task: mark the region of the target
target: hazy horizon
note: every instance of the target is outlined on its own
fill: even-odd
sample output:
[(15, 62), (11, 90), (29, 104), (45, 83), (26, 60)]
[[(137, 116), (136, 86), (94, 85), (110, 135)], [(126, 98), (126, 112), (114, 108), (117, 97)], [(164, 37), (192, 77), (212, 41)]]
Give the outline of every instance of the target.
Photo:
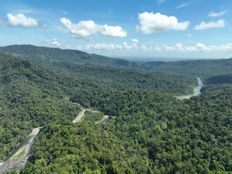
[(105, 55), (111, 57), (166, 57), (177, 58), (175, 57), (200, 59), (205, 58), (222, 58), (231, 57), (232, 53), (232, 43), (230, 35), (232, 30), (231, 23), (231, 16), (232, 2), (224, 0), (218, 0), (213, 3), (209, 0), (185, 0), (181, 1), (159, 0), (149, 0), (145, 2), (140, 1), (102, 0), (95, 1), (71, 0), (68, 3), (62, 0), (58, 3), (51, 1), (37, 1), (22, 0), (13, 2), (0, 0), (1, 4), (0, 11), (0, 45), (27, 44), (57, 47), (65, 49), (75, 49), (97, 54)]

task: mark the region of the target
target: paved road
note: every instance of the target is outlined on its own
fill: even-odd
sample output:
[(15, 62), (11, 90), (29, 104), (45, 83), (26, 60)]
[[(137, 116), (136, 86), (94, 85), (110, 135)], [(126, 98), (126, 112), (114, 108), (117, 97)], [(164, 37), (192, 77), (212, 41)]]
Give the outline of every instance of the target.
[(81, 107), (81, 111), (77, 116), (77, 117), (71, 122), (75, 124), (81, 122), (82, 118), (85, 116), (85, 112), (100, 113), (100, 112), (95, 110), (89, 109), (85, 109)]
[[(27, 137), (24, 142), (22, 142), (12, 155), (5, 160), (7, 161), (0, 161), (0, 174), (4, 174), (9, 171), (13, 170), (14, 171), (19, 171), (26, 165), (32, 146), (34, 139), (38, 134), (40, 130), (41, 127), (37, 127), (39, 128), (34, 128), (30, 134)], [(100, 113), (99, 112), (99, 111), (88, 109), (81, 108), (81, 111), (77, 116), (72, 122), (75, 124), (80, 122), (85, 115), (86, 110), (88, 112)], [(104, 115), (104, 117), (99, 121), (94, 124), (98, 124), (102, 122), (109, 117), (108, 115)]]
[(102, 119), (96, 122), (95, 121), (95, 125), (99, 124), (103, 122), (109, 118), (109, 115), (104, 115)]
[(29, 152), (30, 154), (31, 149), (34, 139), (38, 134), (40, 130), (40, 127), (36, 128), (34, 128), (30, 134), (28, 136), (25, 141), (21, 143), (15, 153), (14, 153), (9, 157), (8, 158), (5, 162), (0, 162), (0, 174), (4, 174), (8, 171), (14, 170), (15, 171), (19, 171), (25, 166), (27, 161), (29, 157)]
[(86, 109), (81, 108), (82, 111), (78, 114), (78, 116), (71, 122), (75, 124), (81, 121), (85, 114), (86, 110)]

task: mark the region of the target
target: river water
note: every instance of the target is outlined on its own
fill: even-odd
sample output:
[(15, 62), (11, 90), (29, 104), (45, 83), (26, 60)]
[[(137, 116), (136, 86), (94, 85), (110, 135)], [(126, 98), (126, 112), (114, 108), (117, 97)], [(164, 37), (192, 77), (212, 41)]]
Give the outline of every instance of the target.
[(190, 98), (201, 95), (201, 90), (203, 86), (203, 83), (201, 79), (199, 78), (201, 77), (197, 77), (198, 84), (194, 89), (194, 93), (192, 94), (180, 96), (175, 97), (180, 100), (190, 99)]

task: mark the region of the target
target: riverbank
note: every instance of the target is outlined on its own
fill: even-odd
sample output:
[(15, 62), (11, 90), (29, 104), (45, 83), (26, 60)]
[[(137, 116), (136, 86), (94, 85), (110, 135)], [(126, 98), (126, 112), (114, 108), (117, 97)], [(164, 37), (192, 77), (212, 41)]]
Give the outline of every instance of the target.
[(201, 90), (203, 86), (203, 83), (201, 79), (199, 78), (201, 77), (197, 77), (197, 80), (198, 84), (193, 90), (193, 94), (184, 95), (180, 96), (176, 96), (177, 99), (180, 100), (188, 100), (192, 98), (193, 97), (195, 97), (201, 95)]

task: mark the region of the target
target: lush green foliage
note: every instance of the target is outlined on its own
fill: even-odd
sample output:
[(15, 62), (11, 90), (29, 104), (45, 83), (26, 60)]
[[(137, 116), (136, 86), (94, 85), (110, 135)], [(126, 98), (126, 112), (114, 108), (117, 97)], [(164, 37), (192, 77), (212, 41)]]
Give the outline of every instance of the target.
[(18, 55), (29, 61), (43, 65), (55, 68), (59, 71), (69, 72), (73, 76), (81, 77), (83, 81), (89, 81), (97, 85), (108, 89), (123, 90), (134, 89), (136, 88), (140, 90), (156, 90), (169, 92), (176, 93), (187, 93), (191, 92), (192, 88), (196, 82), (192, 78), (186, 77), (182, 75), (169, 75), (162, 73), (154, 72), (150, 72), (142, 69), (138, 67), (136, 62), (130, 62), (120, 59), (114, 59), (101, 56), (97, 55), (88, 54), (83, 52), (72, 50), (64, 50), (53, 48), (38, 47), (27, 45), (15, 45), (17, 46), (1, 47), (0, 51), (4, 52)]
[[(40, 126), (56, 120), (62, 121), (66, 120), (72, 120), (79, 111), (79, 107), (66, 100), (71, 96), (79, 96), (83, 101), (79, 102), (85, 106), (90, 106), (86, 101), (87, 98), (89, 104), (95, 98), (101, 102), (100, 98), (104, 97), (104, 95), (111, 95), (112, 91), (116, 96), (116, 90), (127, 90), (131, 89), (152, 90), (151, 89), (175, 92), (179, 92), (189, 90), (185, 85), (181, 85), (181, 78), (186, 84), (192, 80), (190, 80), (179, 77), (175, 80), (175, 76), (166, 76), (162, 74), (155, 76), (152, 74), (145, 74), (137, 72), (134, 74), (130, 71), (123, 70), (121, 71), (111, 70), (114, 71), (110, 77), (110, 78), (114, 79), (109, 82), (100, 76), (98, 72), (93, 73), (87, 77), (83, 72), (77, 75), (57, 71), (53, 70), (49, 70), (40, 66), (34, 65), (28, 62), (2, 53), (0, 56), (0, 104), (1, 111), (0, 116), (0, 160), (5, 158), (23, 139), (31, 131), (32, 127)], [(106, 111), (110, 113), (110, 108), (107, 109), (91, 103), (92, 107), (97, 107), (102, 111)], [(102, 71), (102, 76), (108, 74), (107, 70), (101, 70), (96, 65), (95, 69)]]
[(221, 75), (210, 77), (208, 80), (207, 78), (207, 82), (206, 80), (207, 84), (231, 84), (232, 82), (232, 74), (226, 74), (225, 75)]
[[(79, 125), (73, 126), (69, 124), (52, 124), (45, 128), (38, 138), (35, 145), (33, 154), (28, 164), (22, 173), (40, 172), (49, 173), (161, 173), (230, 173), (232, 170), (232, 149), (230, 148), (232, 131), (232, 120), (231, 116), (232, 98), (232, 86), (220, 89), (217, 87), (218, 91), (214, 93), (214, 86), (204, 90), (211, 92), (204, 93), (201, 98), (196, 98), (185, 103), (177, 101), (170, 96), (152, 92), (145, 93), (137, 92), (129, 92), (125, 94), (128, 97), (122, 98), (124, 103), (118, 117), (109, 119), (105, 124), (99, 125), (95, 125), (90, 121), (83, 122)], [(108, 105), (118, 104), (117, 100), (108, 103)], [(217, 101), (214, 97), (215, 93), (221, 97)]]
[(219, 60), (191, 60), (187, 61), (167, 62), (149, 62), (143, 63), (140, 67), (161, 72), (173, 74), (179, 74), (183, 75), (183, 74), (192, 76), (196, 77), (200, 77), (204, 80), (212, 76), (232, 73), (232, 68), (231, 70), (232, 64), (232, 59), (223, 59)]
[(0, 160), (6, 157), (25, 137), (29, 133), (33, 127), (42, 126), (50, 122), (57, 120), (61, 121), (65, 119), (72, 120), (79, 111), (79, 107), (61, 98), (62, 94), (61, 91), (53, 79), (60, 78), (60, 77), (48, 71), (30, 64), (29, 62), (20, 60), (6, 55), (1, 55), (0, 58), (0, 119)]
[[(110, 173), (152, 173), (156, 174), (171, 173), (193, 173), (197, 174), (216, 173), (232, 173), (232, 151), (231, 147), (232, 135), (232, 85), (220, 85), (226, 83), (231, 76), (225, 75), (222, 79), (219, 75), (230, 73), (232, 65), (229, 60), (220, 60), (192, 61), (169, 63), (158, 62), (150, 63), (140, 63), (124, 61), (119, 59), (110, 59), (96, 55), (90, 55), (79, 51), (44, 48), (29, 46), (13, 46), (0, 49), (2, 51), (19, 55), (30, 62), (4, 54), (0, 54), (0, 159), (4, 159), (25, 137), (33, 127), (43, 126), (39, 135), (35, 140), (30, 158), (25, 168), (20, 172), (24, 174), (33, 173), (55, 173)], [(187, 93), (194, 83), (193, 77), (186, 77), (172, 74), (184, 74), (190, 76), (198, 76), (208, 79), (208, 84), (203, 88), (202, 95), (186, 101), (179, 101), (173, 96), (179, 93)], [(79, 103), (83, 106), (98, 109), (101, 113), (95, 113), (87, 112), (82, 122), (75, 125), (71, 122), (81, 110), (75, 103)], [(96, 126), (95, 122), (101, 120), (103, 114), (111, 115), (109, 119)]]

